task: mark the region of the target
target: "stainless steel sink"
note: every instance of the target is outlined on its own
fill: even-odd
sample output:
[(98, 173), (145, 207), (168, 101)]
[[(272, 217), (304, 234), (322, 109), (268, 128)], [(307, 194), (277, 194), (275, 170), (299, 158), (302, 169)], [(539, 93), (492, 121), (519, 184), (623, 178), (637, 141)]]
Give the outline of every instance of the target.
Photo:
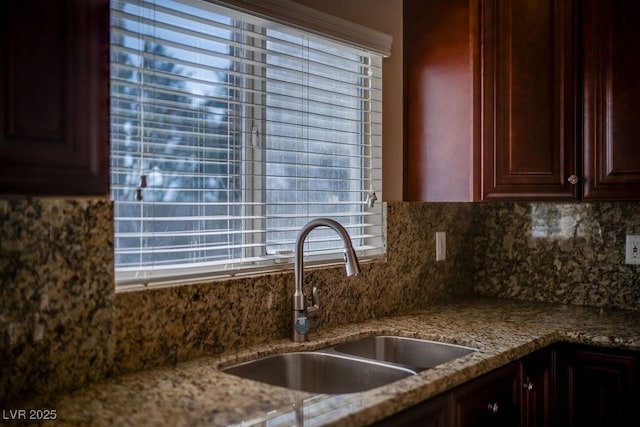
[(412, 370), (383, 364), (370, 360), (363, 360), (341, 355), (317, 352), (294, 352), (265, 357), (222, 369), (222, 371), (237, 376), (291, 389), (317, 393), (345, 393), (358, 392), (374, 388), (416, 374)]
[(478, 350), (473, 348), (450, 344), (418, 339), (395, 336), (373, 336), (334, 346), (334, 350), (344, 354), (398, 364), (420, 371), (461, 357)]

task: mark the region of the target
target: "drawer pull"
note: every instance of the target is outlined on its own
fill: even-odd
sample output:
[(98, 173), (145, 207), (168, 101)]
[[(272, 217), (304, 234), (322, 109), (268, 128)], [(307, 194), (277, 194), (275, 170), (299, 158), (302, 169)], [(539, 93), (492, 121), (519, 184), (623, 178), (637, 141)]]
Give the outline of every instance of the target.
[(497, 414), (499, 409), (499, 406), (497, 402), (488, 404), (487, 408), (490, 413), (493, 414)]

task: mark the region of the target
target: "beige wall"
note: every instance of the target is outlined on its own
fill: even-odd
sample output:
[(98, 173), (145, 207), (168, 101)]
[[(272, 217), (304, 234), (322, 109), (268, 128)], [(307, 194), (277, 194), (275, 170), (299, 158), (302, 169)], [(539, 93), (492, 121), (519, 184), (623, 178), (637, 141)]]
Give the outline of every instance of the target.
[(294, 0), (305, 5), (388, 34), (393, 37), (392, 52), (391, 56), (385, 59), (383, 65), (383, 199), (389, 201), (397, 201), (402, 200), (403, 156), (403, 52), (402, 29), (402, 0)]

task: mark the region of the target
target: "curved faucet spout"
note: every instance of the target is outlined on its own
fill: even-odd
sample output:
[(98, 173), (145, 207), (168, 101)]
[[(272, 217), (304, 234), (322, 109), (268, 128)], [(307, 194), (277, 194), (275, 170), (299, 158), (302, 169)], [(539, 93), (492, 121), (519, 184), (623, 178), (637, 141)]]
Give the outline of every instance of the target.
[(303, 246), (307, 235), (314, 229), (318, 227), (325, 226), (331, 228), (340, 236), (344, 246), (346, 271), (347, 276), (356, 275), (360, 273), (360, 267), (357, 256), (354, 250), (349, 236), (345, 228), (335, 220), (327, 218), (317, 218), (307, 223), (300, 231), (296, 239), (295, 252), (294, 274), (295, 278), (295, 287), (293, 297), (293, 309), (294, 319), (292, 340), (298, 342), (303, 342), (307, 340), (309, 327), (308, 323), (305, 296), (303, 291), (304, 273)]

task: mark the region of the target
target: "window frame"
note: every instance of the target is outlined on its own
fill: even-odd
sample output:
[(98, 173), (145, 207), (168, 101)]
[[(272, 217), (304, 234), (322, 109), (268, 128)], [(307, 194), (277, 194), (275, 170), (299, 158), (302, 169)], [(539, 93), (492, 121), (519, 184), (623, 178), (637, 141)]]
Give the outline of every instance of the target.
[[(255, 222), (266, 222), (266, 198), (267, 186), (263, 184), (267, 174), (255, 170), (266, 167), (266, 149), (261, 142), (262, 135), (266, 135), (266, 101), (259, 103), (252, 100), (243, 100), (244, 109), (254, 109), (254, 114), (243, 114), (242, 125), (242, 167), (242, 184), (243, 212), (245, 229), (260, 230), (267, 230), (266, 226), (252, 227)], [(267, 254), (276, 259), (266, 265), (259, 261), (250, 262), (245, 266), (232, 262), (236, 268), (232, 271), (211, 270), (210, 262), (201, 267), (192, 267), (190, 273), (164, 279), (154, 279), (152, 283), (145, 278), (127, 276), (117, 278), (115, 288), (119, 291), (196, 282), (207, 280), (263, 274), (292, 268), (292, 253), (280, 254), (268, 254), (266, 244), (266, 231), (262, 233), (245, 233), (243, 239), (248, 239), (249, 243), (258, 243), (254, 246), (245, 244), (243, 248), (243, 256), (249, 259), (268, 258)], [(382, 214), (383, 229), (382, 242), (382, 254), (364, 257), (362, 261), (384, 258), (386, 251), (385, 232), (386, 228), (384, 208)], [(310, 258), (310, 265), (321, 266), (338, 264), (338, 260), (332, 259), (328, 260), (321, 254)], [(372, 181), (372, 168), (363, 165), (361, 169), (363, 183)], [(361, 144), (363, 152), (363, 163), (369, 157), (367, 151), (372, 149), (371, 141)], [(256, 58), (243, 58), (243, 67), (252, 68)], [(243, 96), (255, 97), (254, 90), (242, 90)], [(210, 3), (219, 4), (226, 7), (230, 6), (229, 2), (213, 1)], [(262, 60), (259, 62), (265, 64), (261, 72), (265, 78), (267, 60)], [(292, 2), (278, 1), (279, 6)], [(250, 79), (252, 85), (257, 79)], [(250, 201), (247, 197), (250, 193), (252, 196)], [(246, 173), (245, 168), (251, 169)], [(260, 43), (259, 39), (253, 43)]]

